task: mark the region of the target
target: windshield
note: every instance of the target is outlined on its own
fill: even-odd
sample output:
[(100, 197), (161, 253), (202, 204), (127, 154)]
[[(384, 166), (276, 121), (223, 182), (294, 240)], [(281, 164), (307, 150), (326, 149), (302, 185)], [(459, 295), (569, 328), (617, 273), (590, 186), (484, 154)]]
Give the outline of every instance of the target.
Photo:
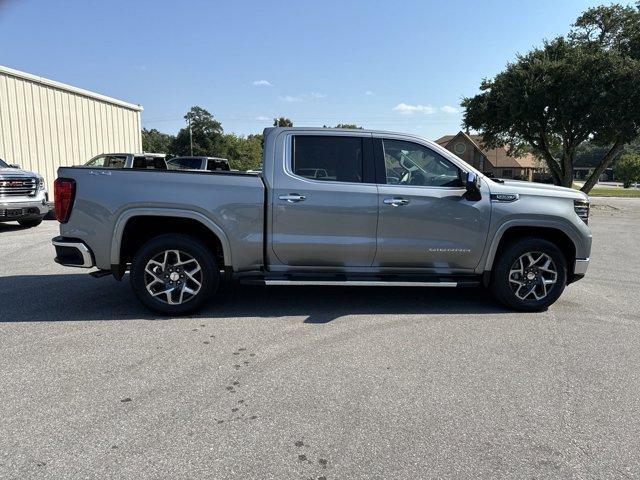
[(8, 164), (1, 159), (0, 160), (0, 168), (8, 168)]

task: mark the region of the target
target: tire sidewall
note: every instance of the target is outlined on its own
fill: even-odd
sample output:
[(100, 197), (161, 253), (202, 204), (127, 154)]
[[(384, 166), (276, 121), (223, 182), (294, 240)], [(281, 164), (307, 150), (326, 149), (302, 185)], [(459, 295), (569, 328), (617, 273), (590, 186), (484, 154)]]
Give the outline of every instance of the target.
[[(567, 263), (563, 254), (557, 246), (547, 240), (539, 239), (523, 239), (510, 244), (499, 257), (492, 275), (492, 290), (495, 296), (503, 303), (517, 310), (526, 311), (540, 311), (546, 309), (558, 299), (563, 292), (566, 285), (567, 273)], [(509, 280), (509, 273), (513, 264), (519, 257), (528, 252), (541, 252), (550, 256), (557, 267), (557, 279), (551, 290), (546, 297), (540, 300), (520, 300), (512, 290)]]
[[(135, 294), (143, 304), (154, 311), (166, 315), (183, 315), (194, 311), (202, 307), (213, 295), (217, 291), (220, 281), (220, 275), (214, 257), (204, 244), (197, 239), (185, 235), (175, 234), (165, 234), (152, 239), (142, 246), (134, 256), (130, 271), (130, 281)], [(188, 301), (179, 305), (170, 305), (150, 295), (146, 288), (145, 281), (145, 268), (149, 260), (165, 250), (178, 250), (183, 251), (195, 258), (200, 265), (202, 272), (202, 286), (200, 291)]]
[(38, 226), (42, 223), (43, 219), (41, 218), (39, 219), (18, 220), (19, 225), (26, 228), (32, 228)]

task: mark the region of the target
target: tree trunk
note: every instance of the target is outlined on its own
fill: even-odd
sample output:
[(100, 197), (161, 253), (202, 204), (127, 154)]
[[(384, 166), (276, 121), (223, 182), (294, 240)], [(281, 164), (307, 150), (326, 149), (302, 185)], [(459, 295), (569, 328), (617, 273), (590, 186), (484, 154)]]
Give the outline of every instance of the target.
[(574, 169), (570, 168), (563, 171), (562, 181), (561, 182), (561, 186), (565, 187), (570, 188), (573, 186), (573, 170)]
[(572, 150), (565, 144), (564, 150), (562, 157), (562, 186), (564, 187), (571, 188), (573, 185), (573, 174), (574, 154)]
[(548, 149), (542, 150), (543, 158), (548, 167), (551, 174), (556, 185), (561, 185), (563, 181), (562, 171), (561, 170), (558, 163), (551, 153)]
[(612, 163), (620, 154), (624, 146), (624, 142), (622, 140), (618, 139), (604, 156), (602, 160), (594, 170), (581, 189), (582, 192), (588, 193), (598, 181), (600, 176)]

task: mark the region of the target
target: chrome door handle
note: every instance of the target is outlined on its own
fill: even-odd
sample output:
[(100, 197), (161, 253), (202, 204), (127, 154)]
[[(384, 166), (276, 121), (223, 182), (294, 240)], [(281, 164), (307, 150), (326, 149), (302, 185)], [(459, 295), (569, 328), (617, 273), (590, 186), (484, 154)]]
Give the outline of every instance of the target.
[(306, 196), (293, 193), (291, 194), (287, 194), (281, 195), (280, 194), (278, 198), (281, 200), (287, 201), (289, 203), (295, 203), (306, 200)]
[(384, 204), (391, 205), (391, 206), (396, 207), (406, 205), (410, 203), (410, 200), (403, 198), (398, 197), (395, 197), (391, 198), (386, 198), (383, 200)]

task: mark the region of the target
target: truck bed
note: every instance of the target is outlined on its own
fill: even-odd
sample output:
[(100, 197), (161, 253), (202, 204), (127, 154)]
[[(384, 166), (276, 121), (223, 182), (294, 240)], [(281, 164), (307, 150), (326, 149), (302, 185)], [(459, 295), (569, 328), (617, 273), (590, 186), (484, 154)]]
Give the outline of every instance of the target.
[(120, 240), (128, 219), (134, 216), (166, 216), (169, 208), (172, 214), (200, 221), (217, 233), (223, 233), (229, 247), (228, 264), (238, 271), (259, 269), (263, 262), (263, 241), (265, 186), (260, 176), (238, 172), (226, 172), (159, 170), (111, 169), (84, 167), (61, 167), (58, 171), (58, 177), (76, 180), (76, 193), (70, 223), (61, 225), (61, 235), (71, 238), (81, 238), (95, 254), (95, 263), (98, 268), (111, 269), (113, 258), (117, 258)]

